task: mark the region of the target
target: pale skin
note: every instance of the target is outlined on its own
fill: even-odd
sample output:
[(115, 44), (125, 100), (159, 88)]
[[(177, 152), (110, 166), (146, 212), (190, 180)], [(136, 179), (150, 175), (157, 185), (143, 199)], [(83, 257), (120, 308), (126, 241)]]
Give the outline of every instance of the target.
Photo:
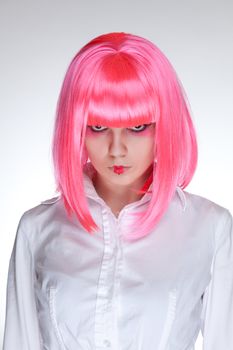
[[(96, 175), (93, 180), (94, 187), (99, 196), (102, 198), (111, 209), (113, 213), (117, 216), (123, 207), (128, 204), (139, 200), (144, 194), (138, 194), (130, 189), (133, 188), (138, 190), (142, 187), (149, 175), (151, 170), (151, 165), (154, 161), (154, 148), (155, 122), (148, 124), (143, 124), (132, 126), (128, 128), (113, 128), (97, 125), (88, 125), (86, 130), (85, 145), (87, 151), (88, 157), (96, 170)], [(122, 174), (117, 174), (110, 168), (114, 165), (118, 165), (129, 166), (130, 168)]]

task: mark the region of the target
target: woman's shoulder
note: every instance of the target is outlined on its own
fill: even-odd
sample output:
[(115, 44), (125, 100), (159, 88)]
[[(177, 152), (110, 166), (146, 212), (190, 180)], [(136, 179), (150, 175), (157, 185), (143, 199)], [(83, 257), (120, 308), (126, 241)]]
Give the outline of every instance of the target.
[(230, 210), (228, 208), (221, 204), (216, 202), (212, 199), (201, 195), (200, 194), (192, 193), (191, 192), (186, 190), (180, 189), (178, 192), (182, 193), (184, 206), (185, 207), (185, 211), (189, 212), (193, 212), (194, 214), (201, 215), (210, 216), (210, 217), (219, 219), (221, 216), (221, 218), (225, 218), (231, 216)]
[(48, 205), (53, 204), (60, 200), (61, 199), (61, 195), (59, 195), (54, 197), (53, 197), (40, 202), (40, 205), (45, 205), (43, 204)]
[(39, 203), (23, 212), (20, 218), (19, 225), (24, 227), (28, 229), (32, 226), (35, 227), (37, 223), (38, 224), (47, 219), (52, 215), (58, 210), (59, 210), (58, 207), (61, 200), (61, 195), (56, 195), (58, 196), (55, 196), (39, 202)]
[(45, 211), (50, 210), (49, 207), (54, 207), (57, 202), (58, 204), (61, 200), (61, 195), (56, 195), (58, 196), (54, 196), (39, 202), (39, 203), (32, 207), (26, 210), (23, 215), (28, 216), (36, 214), (37, 212), (41, 212)]
[(17, 224), (16, 237), (17, 240), (27, 241), (32, 248), (37, 239), (41, 235), (37, 235), (42, 232), (54, 219), (60, 217), (59, 211), (61, 211), (59, 203), (60, 203), (61, 196), (59, 195), (40, 202), (34, 206), (24, 211), (21, 215)]

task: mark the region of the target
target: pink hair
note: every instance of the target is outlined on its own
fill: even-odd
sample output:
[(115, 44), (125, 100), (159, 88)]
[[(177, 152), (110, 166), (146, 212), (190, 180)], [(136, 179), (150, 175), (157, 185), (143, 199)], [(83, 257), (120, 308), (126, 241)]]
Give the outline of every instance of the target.
[(153, 180), (152, 194), (147, 210), (132, 214), (135, 219), (129, 231), (125, 233), (125, 237), (130, 240), (137, 239), (149, 234), (158, 222), (166, 210), (178, 186), (184, 189), (191, 181), (197, 165), (197, 145), (195, 131), (190, 115), (188, 100), (184, 90), (171, 64), (162, 52), (151, 42), (139, 36), (122, 32), (115, 32), (98, 36), (85, 45), (75, 56), (69, 66), (65, 76), (58, 100), (53, 140), (53, 151), (54, 171), (57, 188), (61, 193), (68, 215), (75, 213), (81, 224), (89, 234), (100, 229), (96, 224), (90, 213), (83, 186), (83, 167), (88, 159), (84, 143), (84, 137), (87, 125), (102, 125), (112, 127), (127, 127), (155, 122), (155, 160), (152, 174), (143, 188), (145, 191)]

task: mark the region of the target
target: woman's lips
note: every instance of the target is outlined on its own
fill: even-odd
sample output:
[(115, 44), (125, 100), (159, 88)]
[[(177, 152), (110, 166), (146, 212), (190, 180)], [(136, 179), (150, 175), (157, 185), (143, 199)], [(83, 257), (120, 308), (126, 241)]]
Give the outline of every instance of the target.
[(113, 165), (115, 166), (111, 167), (111, 168), (115, 173), (120, 174), (121, 174), (128, 170), (130, 167), (120, 166)]

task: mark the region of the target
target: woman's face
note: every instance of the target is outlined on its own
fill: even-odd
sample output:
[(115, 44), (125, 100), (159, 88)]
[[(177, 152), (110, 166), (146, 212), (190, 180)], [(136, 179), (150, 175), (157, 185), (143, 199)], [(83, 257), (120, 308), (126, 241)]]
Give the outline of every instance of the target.
[[(154, 161), (155, 124), (155, 123), (148, 124), (136, 125), (129, 128), (110, 128), (102, 126), (91, 126), (87, 125), (85, 143), (88, 157), (102, 180), (116, 186), (119, 185), (131, 185), (141, 180), (143, 184), (146, 179), (145, 175), (148, 168)], [(120, 175), (114, 172), (113, 167), (115, 165), (122, 165), (130, 168), (124, 170)]]

